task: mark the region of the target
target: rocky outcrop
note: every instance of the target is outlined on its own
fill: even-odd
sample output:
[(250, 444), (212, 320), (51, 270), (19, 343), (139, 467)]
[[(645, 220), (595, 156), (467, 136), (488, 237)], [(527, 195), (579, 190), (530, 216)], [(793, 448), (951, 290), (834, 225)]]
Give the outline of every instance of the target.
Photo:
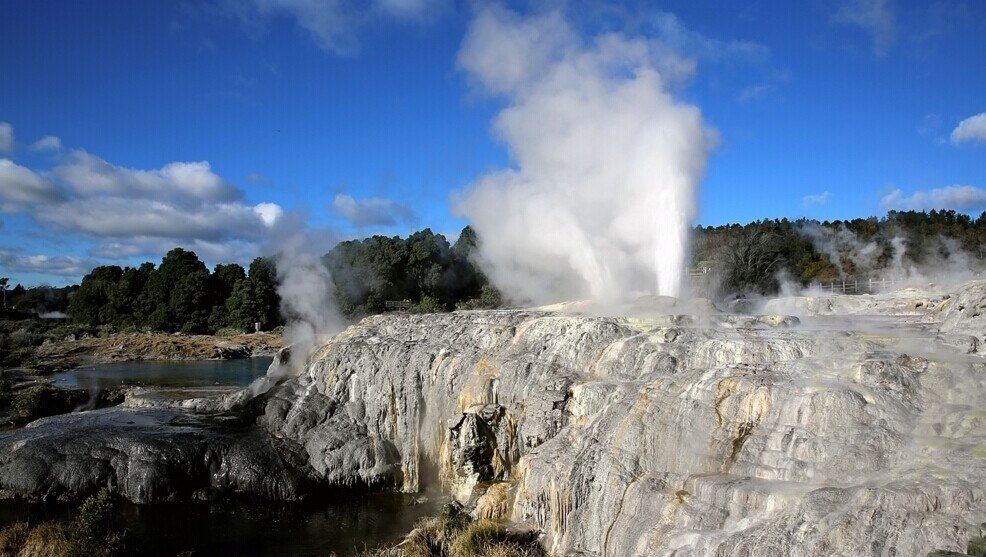
[[(265, 428), (304, 446), (312, 468), (345, 481), (415, 490), (433, 479), (485, 516), (499, 514), (544, 531), (553, 553), (589, 555), (922, 555), (936, 549), (960, 550), (986, 517), (984, 387), (986, 362), (968, 346), (983, 334), (965, 313), (953, 323), (944, 296), (909, 293), (897, 297), (831, 297), (825, 311), (800, 312), (810, 320), (718, 314), (613, 318), (528, 311), (497, 311), (370, 318), (339, 336), (317, 353), (304, 376), (280, 388), (266, 408)], [(982, 303), (986, 292), (973, 284), (960, 295)], [(849, 318), (830, 309), (851, 308)]]
[(274, 439), (255, 428), (244, 428), (229, 419), (194, 415), (170, 410), (131, 410), (111, 408), (41, 419), (20, 430), (5, 434), (0, 462), (0, 495), (45, 500), (74, 499), (109, 486), (117, 487), (123, 496), (138, 503), (209, 499), (221, 495), (240, 493), (272, 499), (293, 500), (307, 489), (304, 461), (290, 443)]
[[(136, 501), (246, 492), (292, 499), (323, 485), (418, 490), (435, 481), (483, 518), (506, 518), (544, 532), (546, 547), (554, 554), (595, 556), (668, 555), (772, 556), (777, 555), (925, 555), (935, 549), (961, 551), (986, 519), (986, 361), (978, 349), (985, 333), (978, 311), (986, 297), (986, 283), (971, 283), (951, 293), (775, 301), (766, 316), (721, 314), (707, 305), (696, 315), (665, 314), (679, 306), (669, 302), (635, 317), (528, 310), (468, 311), (448, 314), (375, 316), (345, 331), (316, 351), (301, 376), (275, 384), (259, 398), (227, 397), (223, 405), (196, 402), (182, 409), (122, 409), (51, 418), (0, 438), (0, 485), (7, 494), (67, 493), (94, 483), (114, 483)], [(229, 427), (200, 412), (227, 408), (257, 425)]]

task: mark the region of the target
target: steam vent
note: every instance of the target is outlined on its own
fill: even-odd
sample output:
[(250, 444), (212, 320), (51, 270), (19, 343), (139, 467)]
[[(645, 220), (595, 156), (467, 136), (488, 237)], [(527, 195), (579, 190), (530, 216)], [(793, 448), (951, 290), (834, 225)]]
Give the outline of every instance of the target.
[(168, 403), (132, 397), (121, 407), (47, 418), (5, 437), (0, 452), (0, 486), (5, 497), (78, 498), (111, 484), (134, 502), (209, 499), (232, 493), (287, 500), (323, 496), (325, 486), (414, 492), (436, 486), (478, 517), (503, 519), (537, 532), (549, 554), (587, 556), (702, 555), (771, 557), (781, 555), (923, 556), (938, 551), (965, 552), (986, 521), (986, 360), (982, 354), (986, 322), (986, 281), (974, 281), (946, 291), (908, 289), (881, 295), (776, 298), (747, 313), (726, 313), (701, 303), (625, 308), (636, 317), (598, 317), (590, 306), (571, 305), (537, 310), (493, 310), (421, 315), (391, 314), (366, 318), (316, 350), (300, 377), (277, 380), (260, 396), (249, 389), (224, 398)]

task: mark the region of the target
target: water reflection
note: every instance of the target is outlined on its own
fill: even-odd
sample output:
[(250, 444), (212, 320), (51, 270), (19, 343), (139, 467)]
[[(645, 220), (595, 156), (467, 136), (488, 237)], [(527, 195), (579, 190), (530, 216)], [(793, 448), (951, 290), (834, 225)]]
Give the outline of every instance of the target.
[[(301, 557), (353, 556), (366, 549), (395, 543), (420, 520), (437, 512), (438, 501), (415, 502), (415, 496), (400, 494), (365, 494), (339, 493), (322, 495), (317, 502), (299, 503), (276, 503), (246, 502), (139, 505), (125, 504), (117, 516), (118, 526), (126, 530), (137, 554), (146, 557), (186, 555), (205, 556), (230, 555), (256, 557), (282, 556)], [(23, 520), (35, 523), (55, 518), (68, 519), (73, 513), (68, 506), (42, 506), (23, 503), (9, 503), (0, 507), (0, 526)]]

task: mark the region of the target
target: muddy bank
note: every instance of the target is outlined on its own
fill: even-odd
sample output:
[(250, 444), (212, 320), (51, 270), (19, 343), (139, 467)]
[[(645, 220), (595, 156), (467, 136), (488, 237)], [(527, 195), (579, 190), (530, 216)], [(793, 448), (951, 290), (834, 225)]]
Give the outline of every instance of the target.
[(31, 367), (43, 371), (58, 371), (86, 364), (131, 361), (163, 361), (229, 359), (274, 355), (282, 346), (282, 336), (272, 333), (256, 333), (231, 336), (193, 335), (158, 333), (120, 333), (103, 337), (92, 337), (48, 342), (37, 348)]

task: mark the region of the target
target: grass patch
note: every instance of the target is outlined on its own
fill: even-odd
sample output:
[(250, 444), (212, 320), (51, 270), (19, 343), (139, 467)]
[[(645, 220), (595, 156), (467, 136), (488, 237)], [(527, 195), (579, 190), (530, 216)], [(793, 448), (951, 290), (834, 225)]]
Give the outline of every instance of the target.
[(126, 555), (125, 533), (117, 530), (114, 523), (115, 499), (112, 493), (107, 489), (103, 489), (97, 494), (86, 499), (78, 509), (74, 519), (68, 522), (44, 522), (33, 527), (23, 522), (11, 524), (0, 530), (0, 557), (115, 557)]
[(458, 506), (448, 504), (437, 517), (427, 520), (409, 534), (395, 547), (364, 552), (363, 557), (547, 557), (538, 540), (536, 533), (511, 530), (504, 525), (490, 520), (474, 520)]

